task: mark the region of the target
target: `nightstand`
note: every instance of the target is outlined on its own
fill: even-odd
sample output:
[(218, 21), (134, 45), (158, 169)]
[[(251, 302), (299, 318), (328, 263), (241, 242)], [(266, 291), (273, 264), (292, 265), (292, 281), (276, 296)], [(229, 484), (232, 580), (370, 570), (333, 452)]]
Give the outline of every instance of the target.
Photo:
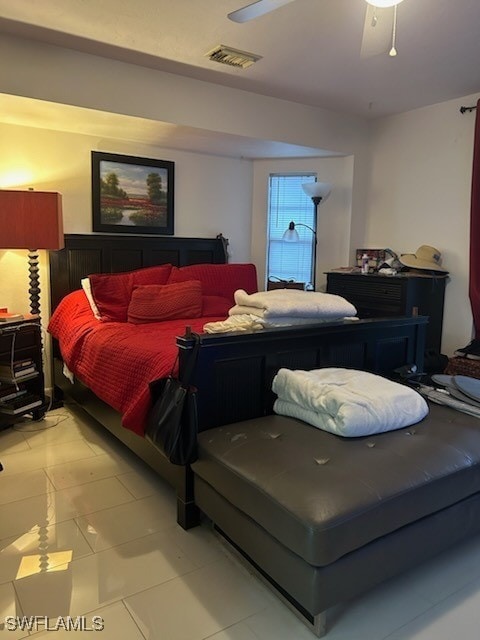
[(39, 420), (44, 416), (46, 407), (42, 355), (41, 325), (39, 320), (35, 318), (11, 322), (1, 322), (0, 327), (0, 418), (5, 418), (21, 416), (25, 414), (31, 414), (34, 420)]

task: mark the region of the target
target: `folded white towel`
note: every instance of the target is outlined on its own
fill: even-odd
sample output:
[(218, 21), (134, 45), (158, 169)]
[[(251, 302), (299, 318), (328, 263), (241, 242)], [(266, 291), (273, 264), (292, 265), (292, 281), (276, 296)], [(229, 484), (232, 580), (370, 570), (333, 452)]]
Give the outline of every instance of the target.
[(310, 371), (294, 371), (281, 368), (273, 380), (272, 389), (279, 396), (274, 405), (274, 412), (299, 418), (313, 425), (335, 434), (350, 437), (364, 436), (405, 427), (420, 421), (428, 414), (428, 406), (424, 399), (414, 390), (404, 385), (393, 382), (377, 375), (361, 371), (338, 368), (327, 368)]
[(275, 317), (326, 318), (338, 318), (355, 316), (357, 312), (354, 306), (342, 297), (333, 294), (286, 289), (267, 291), (250, 294), (240, 289), (235, 292), (234, 296), (236, 305), (229, 310), (229, 315), (238, 315), (246, 313), (250, 313), (266, 319)]
[[(291, 326), (300, 326), (316, 324), (324, 324), (336, 320), (333, 318), (305, 318), (281, 316), (268, 318), (266, 319), (250, 313), (243, 313), (245, 314), (231, 315), (225, 320), (206, 323), (203, 327), (204, 332), (211, 334), (215, 333), (242, 332), (249, 332), (272, 328), (279, 328)], [(354, 317), (345, 320), (358, 320), (358, 318)]]
[(240, 332), (249, 332), (261, 330), (264, 328), (263, 323), (259, 322), (259, 319), (249, 314), (244, 314), (240, 315), (232, 316), (223, 321), (218, 321), (206, 323), (203, 327), (203, 330), (207, 333), (212, 334), (217, 333)]

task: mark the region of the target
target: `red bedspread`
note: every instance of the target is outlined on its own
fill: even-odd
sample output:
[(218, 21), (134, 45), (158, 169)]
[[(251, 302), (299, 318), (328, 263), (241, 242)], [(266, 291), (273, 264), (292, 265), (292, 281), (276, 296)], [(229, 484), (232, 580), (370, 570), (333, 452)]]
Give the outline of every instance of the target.
[(137, 325), (126, 322), (100, 322), (94, 318), (84, 292), (80, 290), (67, 295), (56, 309), (50, 321), (48, 330), (59, 342), (63, 360), (79, 380), (93, 391), (96, 395), (122, 414), (122, 426), (143, 435), (146, 417), (151, 405), (149, 383), (168, 375), (172, 369), (177, 355), (176, 336), (184, 334), (186, 325), (191, 326), (193, 331), (202, 332), (204, 323), (225, 318), (212, 317), (189, 318)]

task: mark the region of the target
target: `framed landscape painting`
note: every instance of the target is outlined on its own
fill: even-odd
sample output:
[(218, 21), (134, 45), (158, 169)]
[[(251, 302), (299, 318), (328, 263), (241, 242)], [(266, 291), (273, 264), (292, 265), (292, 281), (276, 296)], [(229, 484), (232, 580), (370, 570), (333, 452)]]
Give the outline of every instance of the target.
[(174, 162), (92, 151), (92, 194), (93, 232), (174, 235)]

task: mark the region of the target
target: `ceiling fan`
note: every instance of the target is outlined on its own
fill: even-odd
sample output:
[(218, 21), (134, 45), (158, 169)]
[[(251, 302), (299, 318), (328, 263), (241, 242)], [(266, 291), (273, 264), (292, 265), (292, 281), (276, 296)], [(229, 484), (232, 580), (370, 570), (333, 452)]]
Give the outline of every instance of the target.
[[(367, 3), (361, 50), (361, 57), (368, 57), (382, 53), (388, 50), (388, 43), (391, 37), (391, 47), (388, 54), (392, 57), (397, 56), (396, 44), (397, 5), (404, 0), (366, 0)], [(228, 14), (228, 18), (239, 23), (246, 22), (266, 14), (296, 0), (258, 0)]]

